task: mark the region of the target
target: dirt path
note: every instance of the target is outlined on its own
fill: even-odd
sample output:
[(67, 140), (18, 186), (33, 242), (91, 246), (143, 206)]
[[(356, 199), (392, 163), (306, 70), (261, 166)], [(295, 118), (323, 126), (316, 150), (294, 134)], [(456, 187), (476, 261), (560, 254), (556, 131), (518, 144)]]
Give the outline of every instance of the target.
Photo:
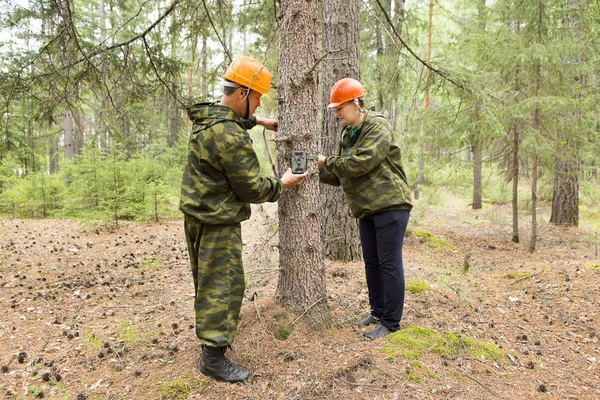
[[(419, 326), (497, 345), (503, 353), (502, 361), (481, 360), (465, 351), (444, 359), (432, 348), (424, 351), (419, 359), (407, 359), (381, 351), (387, 341), (366, 341), (350, 322), (368, 308), (362, 263), (331, 263), (327, 265), (328, 292), (334, 323), (326, 332), (310, 332), (299, 319), (286, 341), (275, 337), (295, 319), (272, 302), (277, 282), (276, 209), (271, 205), (254, 209), (254, 218), (244, 223), (245, 264), (248, 275), (248, 288), (233, 356), (255, 373), (248, 384), (230, 385), (207, 380), (194, 369), (200, 355), (193, 328), (193, 292), (181, 221), (156, 224), (124, 224), (116, 230), (90, 223), (0, 219), (0, 367), (0, 397), (8, 399), (50, 398), (65, 399), (176, 399), (183, 398), (206, 399), (518, 399), (600, 399), (599, 376), (600, 263), (596, 259), (594, 246), (583, 231), (542, 224), (538, 251), (530, 255), (527, 244), (511, 243), (509, 226), (468, 210), (455, 215), (431, 210), (413, 215), (412, 232), (405, 244), (406, 280), (423, 280), (431, 289), (421, 294), (407, 293), (402, 327)], [(249, 301), (256, 292), (257, 302)]]

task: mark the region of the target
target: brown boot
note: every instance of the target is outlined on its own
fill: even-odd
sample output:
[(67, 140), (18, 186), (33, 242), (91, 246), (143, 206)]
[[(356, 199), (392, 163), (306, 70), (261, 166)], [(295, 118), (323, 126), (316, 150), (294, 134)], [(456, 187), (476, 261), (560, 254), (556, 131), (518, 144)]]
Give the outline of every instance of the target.
[(203, 346), (203, 350), (201, 360), (198, 367), (201, 373), (217, 380), (231, 383), (245, 381), (250, 375), (249, 371), (244, 367), (235, 363), (225, 356), (226, 347), (213, 347)]

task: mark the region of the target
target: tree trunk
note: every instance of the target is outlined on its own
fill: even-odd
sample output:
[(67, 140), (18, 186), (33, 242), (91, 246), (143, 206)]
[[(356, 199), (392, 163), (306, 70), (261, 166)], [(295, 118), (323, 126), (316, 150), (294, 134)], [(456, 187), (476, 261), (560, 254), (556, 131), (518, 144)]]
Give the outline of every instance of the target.
[[(316, 163), (312, 161), (309, 165), (309, 178), (297, 188), (284, 190), (279, 202), (280, 248), (280, 272), (277, 289), (276, 300), (287, 309), (298, 314), (305, 313), (309, 326), (317, 330), (330, 326), (330, 318), (325, 281), (325, 271), (321, 245), (319, 222), (319, 186)], [(279, 72), (279, 97), (278, 101), (280, 121), (279, 130), (279, 171), (286, 171), (289, 167), (291, 152), (295, 150), (307, 151), (308, 155), (315, 156), (318, 152), (316, 135), (317, 129), (317, 37), (318, 27), (317, 0), (281, 0), (281, 6)]]
[[(478, 123), (472, 142), (473, 156), (473, 192), (472, 209), (482, 209), (482, 170), (483, 148), (482, 144), (484, 132), (481, 129), (483, 117), (483, 104), (481, 100), (476, 99), (475, 110), (475, 119)], [(485, 0), (480, 0), (478, 11), (479, 27), (481, 29), (482, 33), (485, 32)]]
[[(333, 111), (327, 108), (331, 88), (335, 82), (348, 76), (359, 80), (360, 74), (359, 41), (358, 0), (324, 0), (322, 12), (323, 52), (326, 56), (323, 66), (323, 72), (324, 82), (321, 86), (322, 108), (323, 112), (322, 123), (323, 140), (322, 153), (326, 155), (335, 155), (341, 128)], [(321, 185), (321, 232), (325, 257), (331, 260), (350, 261), (361, 259), (361, 253), (357, 222), (355, 218), (350, 215), (348, 206), (345, 196), (340, 188), (327, 185)]]
[[(531, 238), (529, 250), (532, 254), (535, 250), (537, 237), (537, 193), (538, 171), (538, 159), (535, 147), (532, 156), (533, 161), (531, 190), (532, 224)], [(537, 101), (541, 86), (541, 58), (536, 58), (534, 66), (534, 75), (535, 83), (534, 97)], [(542, 132), (541, 111), (539, 103), (536, 103), (534, 110), (534, 119), (533, 121), (534, 129), (540, 136)], [(542, 12), (543, 5), (542, 0), (538, 0), (537, 43), (542, 44)]]
[(70, 111), (66, 111), (64, 115), (63, 133), (64, 151), (65, 160), (70, 161), (73, 159), (74, 153), (74, 123), (72, 114)]
[(579, 189), (578, 182), (578, 173), (575, 161), (570, 158), (570, 149), (566, 149), (562, 155), (557, 157), (554, 170), (555, 174), (551, 217), (549, 222), (559, 225), (578, 226), (579, 218), (579, 210), (578, 206), (579, 200), (578, 193)]
[[(512, 229), (513, 227), (512, 241), (516, 243), (520, 242), (519, 233), (519, 221), (518, 202), (519, 168), (519, 157), (520, 135), (519, 126), (516, 120), (513, 125), (513, 132), (512, 143), (513, 143), (511, 156), (511, 176), (513, 180), (512, 195)], [(519, 66), (516, 66), (514, 74), (515, 79), (514, 92), (519, 94), (520, 87), (519, 78), (520, 70)], [(517, 18), (515, 30), (515, 34), (518, 34), (520, 30), (520, 19)]]
[[(177, 93), (177, 74), (173, 73), (171, 79), (171, 89), (169, 97), (170, 101), (170, 125), (170, 131), (168, 143), (169, 147), (175, 146), (178, 140), (179, 130), (179, 112), (177, 100), (174, 94)], [(178, 38), (177, 20), (176, 11), (171, 14), (171, 58), (174, 59), (176, 58)]]
[(481, 145), (473, 145), (473, 192), (472, 209), (482, 209), (482, 166), (483, 150)]
[(202, 47), (201, 54), (202, 62), (201, 60), (202, 65), (201, 74), (201, 99), (205, 102), (208, 95), (208, 82), (207, 78), (208, 68), (208, 56), (207, 35), (203, 33), (202, 42)]
[[(534, 150), (532, 157), (533, 161), (532, 171), (531, 192), (531, 213), (532, 211), (531, 220), (532, 227), (531, 230), (531, 235), (529, 251), (532, 253), (535, 251), (537, 238), (537, 192), (538, 170), (538, 162), (537, 155)], [(536, 115), (539, 111), (539, 109), (536, 109)]]
[(518, 195), (519, 173), (519, 161), (518, 157), (519, 147), (519, 127), (515, 121), (512, 131), (513, 131), (513, 138), (512, 161), (511, 165), (512, 173), (511, 171), (512, 183), (512, 229), (513, 227), (512, 242), (519, 243), (518, 204)]
[(50, 138), (49, 143), (48, 153), (49, 163), (49, 173), (55, 173), (59, 172), (59, 138)]

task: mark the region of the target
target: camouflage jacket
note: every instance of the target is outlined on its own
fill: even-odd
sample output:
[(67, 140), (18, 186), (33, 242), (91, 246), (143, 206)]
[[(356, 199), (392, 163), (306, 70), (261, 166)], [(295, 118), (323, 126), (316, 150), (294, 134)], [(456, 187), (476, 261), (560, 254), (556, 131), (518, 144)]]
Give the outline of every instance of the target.
[(410, 190), (401, 160), (401, 151), (395, 139), (393, 130), (390, 124), (381, 114), (368, 110), (363, 120), (358, 126), (353, 136), (351, 127), (344, 127), (338, 147), (335, 155), (326, 158), (324, 166), (320, 171), (320, 182), (336, 186), (341, 186), (348, 200), (351, 211), (354, 217), (361, 218), (384, 211), (393, 210), (412, 210)]
[(186, 110), (193, 126), (188, 148), (188, 157), (183, 176), (180, 201), (180, 211), (195, 217), (205, 224), (228, 224), (237, 223), (249, 218), (251, 213), (249, 203), (276, 202), (280, 196), (282, 187), (279, 178), (261, 176), (258, 158), (252, 146), (252, 141), (246, 129), (256, 124), (256, 120), (244, 120), (228, 107), (212, 103), (203, 103), (190, 106)]

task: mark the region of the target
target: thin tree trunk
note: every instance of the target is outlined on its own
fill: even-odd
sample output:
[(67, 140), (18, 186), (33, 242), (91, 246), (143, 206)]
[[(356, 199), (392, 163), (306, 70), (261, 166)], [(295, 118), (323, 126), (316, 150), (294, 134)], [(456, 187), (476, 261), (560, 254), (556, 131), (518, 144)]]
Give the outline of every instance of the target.
[[(179, 130), (179, 112), (177, 100), (174, 95), (177, 91), (177, 78), (175, 73), (173, 73), (171, 79), (170, 107), (170, 133), (168, 143), (169, 147), (175, 146), (178, 140)], [(174, 11), (171, 15), (171, 58), (174, 59), (176, 58), (178, 38), (177, 19), (176, 14)]]
[(473, 190), (472, 209), (482, 209), (482, 168), (483, 150), (481, 145), (473, 145)]
[[(535, 149), (534, 148), (532, 157), (533, 161), (532, 174), (532, 226), (530, 245), (529, 249), (531, 253), (535, 252), (537, 236), (537, 197), (538, 167), (538, 157)], [(538, 100), (541, 84), (541, 58), (536, 58), (534, 70), (535, 76), (535, 91), (534, 96), (536, 100)], [(535, 104), (534, 115), (534, 128), (540, 136), (542, 132), (541, 113), (539, 102)], [(543, 0), (538, 0), (538, 22), (537, 43), (542, 44), (542, 33), (541, 29)]]
[(531, 220), (532, 227), (531, 230), (531, 234), (529, 251), (532, 253), (535, 251), (537, 238), (537, 193), (538, 171), (538, 162), (537, 155), (534, 150), (532, 157), (533, 162), (532, 171), (531, 194), (531, 213), (532, 211)]
[[(280, 272), (277, 289), (276, 300), (287, 309), (304, 316), (312, 328), (321, 329), (329, 326), (331, 320), (327, 300), (324, 263), (321, 246), (319, 219), (319, 183), (316, 174), (317, 168), (316, 163), (310, 163), (309, 168), (310, 176), (299, 188), (283, 190), (279, 204), (280, 248)], [(281, 6), (279, 72), (279, 94), (280, 138), (289, 138), (279, 142), (279, 171), (288, 170), (292, 150), (302, 150), (313, 156), (317, 155), (317, 111), (318, 107), (317, 78), (317, 39), (318, 25), (317, 0), (281, 0)]]
[[(484, 132), (481, 131), (481, 122), (483, 118), (483, 105), (481, 100), (476, 99), (475, 110), (475, 118), (478, 123), (477, 126), (472, 143), (473, 155), (473, 190), (472, 209), (482, 209), (482, 170), (483, 148), (482, 144)], [(485, 31), (485, 0), (480, 0), (479, 11), (478, 9), (479, 27), (482, 33)]]
[(74, 153), (74, 123), (72, 114), (69, 110), (64, 113), (63, 134), (64, 152), (65, 160), (70, 161), (73, 159)]
[[(519, 167), (519, 160), (520, 132), (518, 123), (516, 120), (513, 125), (513, 140), (511, 164), (511, 176), (513, 180), (512, 195), (512, 228), (513, 232), (512, 237), (512, 241), (516, 243), (520, 242), (519, 233), (519, 223), (518, 200), (518, 196), (519, 176), (520, 172)], [(514, 89), (515, 93), (519, 93), (520, 88), (519, 77), (520, 70), (518, 65), (514, 71), (515, 81), (515, 85)], [(517, 18), (515, 30), (515, 34), (518, 34), (520, 30), (520, 19)]]
[(513, 128), (513, 141), (511, 174), (512, 178), (512, 228), (513, 232), (512, 237), (512, 242), (519, 243), (518, 202), (519, 169), (519, 154), (518, 156), (519, 148), (519, 127), (515, 121)]

